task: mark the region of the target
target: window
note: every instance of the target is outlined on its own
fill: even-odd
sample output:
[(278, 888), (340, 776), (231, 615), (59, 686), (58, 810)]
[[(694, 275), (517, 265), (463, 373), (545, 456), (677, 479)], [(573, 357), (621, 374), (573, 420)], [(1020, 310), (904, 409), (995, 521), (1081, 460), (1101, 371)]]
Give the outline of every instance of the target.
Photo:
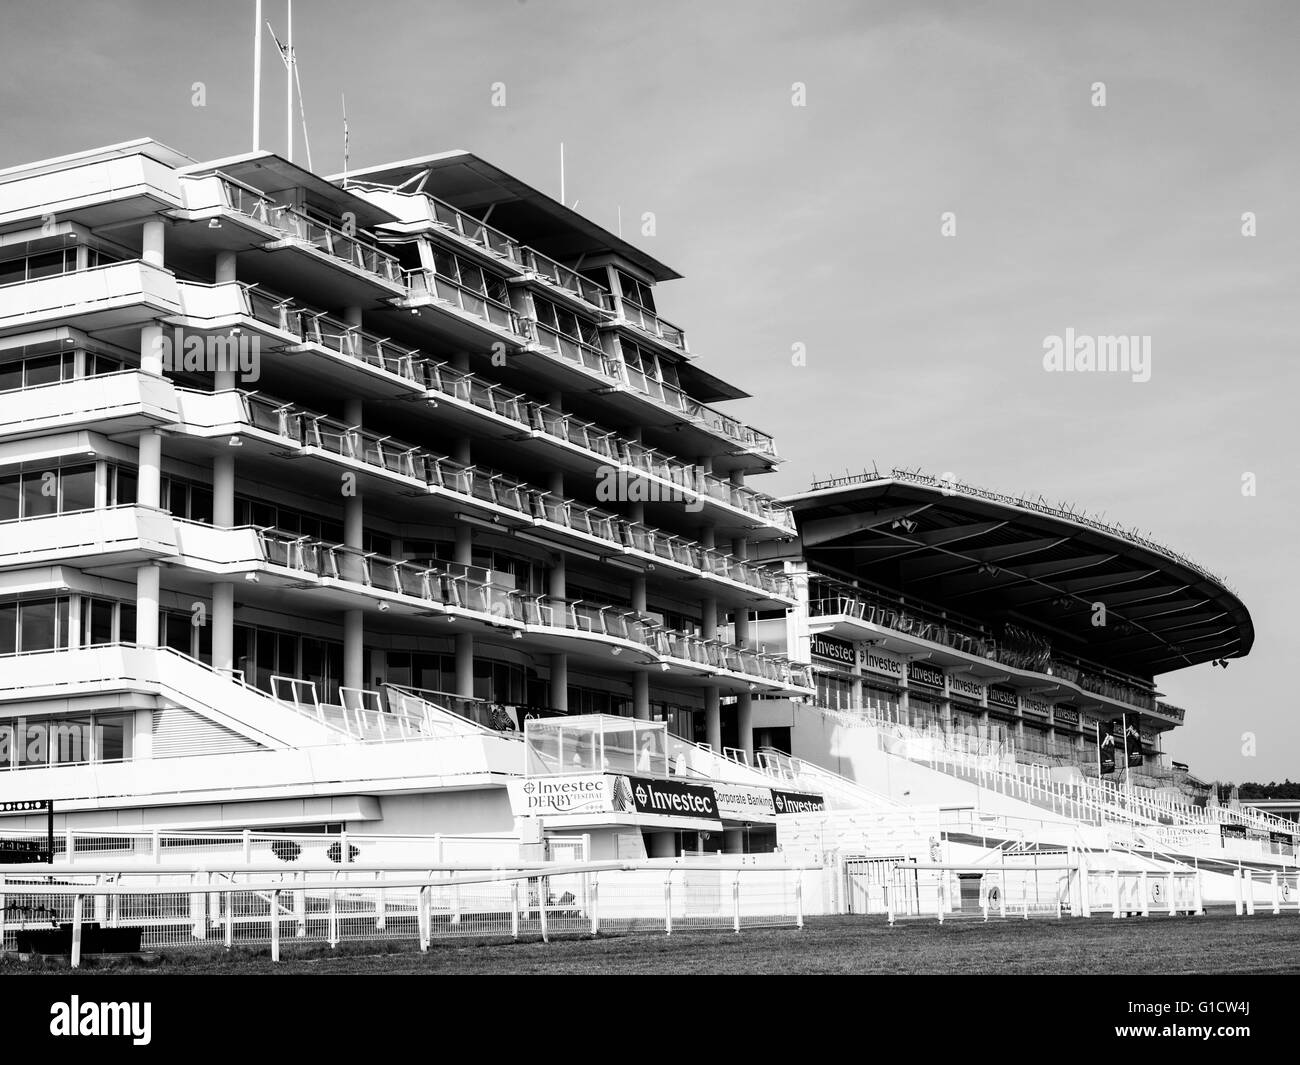
[(600, 347), (599, 330), (594, 323), (541, 297), (534, 296), (534, 306), (538, 323), (568, 339), (596, 348)]
[(111, 468), (111, 475), (109, 479), (109, 505), (114, 506), (128, 505), (136, 503), (138, 479), (136, 471), (125, 467), (115, 466)]
[(632, 302), (649, 311), (655, 311), (654, 297), (650, 286), (638, 280), (622, 270), (617, 271), (623, 298)]
[(95, 505), (95, 481), (96, 469), (94, 463), (80, 466), (63, 468), (60, 472), (60, 486), (61, 492), (60, 511), (66, 513), (93, 509)]
[(79, 466), (9, 475), (0, 478), (0, 521), (35, 517), (93, 509), (95, 500), (95, 464), (88, 464)]
[(111, 643), (113, 639), (113, 622), (116, 604), (109, 600), (90, 597), (82, 597), (82, 644), (89, 646)]

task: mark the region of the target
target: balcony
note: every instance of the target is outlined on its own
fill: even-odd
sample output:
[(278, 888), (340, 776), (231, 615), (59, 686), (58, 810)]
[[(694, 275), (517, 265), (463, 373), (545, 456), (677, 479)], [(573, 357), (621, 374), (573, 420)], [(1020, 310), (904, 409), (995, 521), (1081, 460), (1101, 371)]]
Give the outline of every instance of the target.
[(175, 277), (169, 272), (138, 260), (123, 262), (0, 286), (0, 332), (34, 328), (42, 321), (74, 324), (88, 332), (145, 325), (162, 314), (175, 314), (179, 309), (179, 294)]
[(681, 354), (689, 354), (684, 330), (660, 317), (656, 313), (622, 296), (617, 303), (621, 313), (621, 318), (640, 332), (654, 339)]
[[(339, 420), (252, 394), (241, 394), (246, 424), (290, 443), (301, 453), (313, 450), (366, 465), (390, 475), (421, 483), (428, 491), (446, 493), (485, 505), (490, 513), (513, 520), (517, 525), (578, 535), (613, 554), (639, 556), (646, 562), (664, 562), (692, 577), (706, 575), (772, 599), (790, 600), (792, 592), (784, 575), (621, 516), (558, 497), (499, 472), (476, 466), (465, 466), (434, 452), (351, 426)], [(185, 393), (187, 407), (190, 396), (196, 399), (207, 394)], [(229, 393), (211, 397), (220, 400)]]
[(614, 309), (613, 295), (607, 288), (529, 247), (524, 247), (522, 266), (544, 283), (582, 301), (592, 307), (608, 312)]
[(80, 559), (101, 567), (120, 561), (136, 563), (176, 554), (176, 543), (171, 516), (163, 511), (127, 505), (13, 519), (0, 522), (0, 567), (24, 567), (53, 562), (76, 564)]
[(127, 433), (172, 422), (177, 419), (177, 398), (171, 382), (132, 369), (113, 373), (49, 383), (0, 393), (0, 422), (7, 440), (56, 428), (62, 431), (89, 429), (115, 433)]
[[(968, 655), (1072, 684), (1083, 691), (1148, 711), (1157, 711), (1157, 706), (1151, 687), (1141, 680), (1053, 649), (1045, 641), (1041, 648), (1032, 651), (1003, 645), (973, 622), (962, 622), (935, 609), (907, 604), (866, 589), (847, 589), (809, 598), (809, 612), (811, 617), (850, 617), (870, 625), (893, 630), (914, 639), (941, 644)], [(826, 581), (813, 578), (827, 592)]]
[(784, 657), (664, 628), (645, 617), (620, 608), (517, 592), (472, 575), (464, 566), (427, 567), (308, 538), (293, 538), (261, 529), (257, 533), (263, 559), (271, 565), (325, 579), (345, 581), (479, 616), (490, 623), (529, 632), (561, 629), (567, 634), (604, 637), (634, 644), (660, 660), (750, 678), (781, 687), (808, 687), (806, 668), (791, 663)]
[(459, 282), (428, 269), (405, 271), (404, 280), (409, 295), (402, 305), (418, 307), (423, 303), (445, 306), (517, 337), (527, 339), (528, 332), (520, 316), (507, 304), (467, 287)]

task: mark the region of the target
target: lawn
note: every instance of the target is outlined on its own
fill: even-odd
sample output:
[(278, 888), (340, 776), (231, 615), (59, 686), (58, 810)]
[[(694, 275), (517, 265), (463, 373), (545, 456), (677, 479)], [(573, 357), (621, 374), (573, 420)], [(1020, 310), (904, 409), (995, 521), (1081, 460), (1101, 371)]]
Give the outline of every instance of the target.
[[(970, 920), (901, 922), (891, 929), (883, 918), (843, 916), (809, 919), (803, 931), (792, 928), (746, 930), (739, 935), (722, 932), (661, 934), (647, 933), (538, 941), (435, 941), (425, 955), (412, 944), (347, 944), (337, 949), (285, 946), (282, 963), (273, 965), (265, 948), (221, 952), (179, 951), (165, 953), (159, 966), (126, 970), (116, 965), (98, 971), (136, 971), (142, 975), (247, 974), (695, 974), (1053, 974), (1300, 973), (1300, 919), (1294, 916), (1235, 917), (1229, 912), (1194, 918), (1015, 920), (983, 922)], [(0, 961), (0, 975), (31, 971), (32, 967), (15, 959)]]

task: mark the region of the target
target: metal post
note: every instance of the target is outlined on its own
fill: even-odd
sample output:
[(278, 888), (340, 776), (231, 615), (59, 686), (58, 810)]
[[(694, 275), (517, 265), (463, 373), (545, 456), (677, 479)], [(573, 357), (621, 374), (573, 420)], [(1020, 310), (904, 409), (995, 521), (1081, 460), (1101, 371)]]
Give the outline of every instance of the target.
[(72, 929), (71, 968), (80, 968), (82, 941), (82, 896), (78, 894), (73, 897)]
[(1235, 894), (1235, 916), (1242, 916), (1244, 911), (1243, 897), (1242, 873), (1240, 868), (1233, 871)]
[(1141, 916), (1146, 917), (1150, 917), (1148, 874), (1147, 869), (1140, 870), (1139, 885), (1141, 904)]
[(1245, 902), (1245, 911), (1247, 915), (1253, 916), (1255, 912), (1254, 887), (1253, 880), (1253, 870), (1249, 869), (1243, 870)]
[(1280, 914), (1281, 905), (1280, 892), (1278, 873), (1275, 870), (1271, 875), (1271, 883), (1273, 903), (1272, 911), (1274, 915)]
[(431, 887), (423, 886), (419, 889), (418, 898), (418, 916), (419, 944), (421, 952), (427, 952), (431, 937)]
[(223, 942), (226, 950), (232, 950), (233, 943), (234, 891), (228, 889), (223, 893), (224, 901), (224, 917)]
[(734, 876), (732, 888), (733, 904), (733, 930), (735, 934), (739, 934), (741, 921), (740, 902), (740, 883), (741, 871), (737, 869)]
[(594, 936), (599, 934), (599, 873), (593, 873), (590, 878), (589, 901), (591, 920), (591, 934)]
[(1204, 916), (1205, 912), (1203, 901), (1201, 873), (1198, 867), (1195, 872), (1194, 887), (1194, 892), (1195, 914)]
[(1177, 905), (1175, 895), (1175, 890), (1176, 880), (1175, 875), (1172, 871), (1168, 873), (1168, 882), (1167, 886), (1168, 894), (1168, 911), (1170, 916), (1177, 916)]
[(245, 864), (251, 863), (251, 831), (245, 828), (242, 832), (242, 840), (243, 860)]
[(271, 895), (271, 910), (270, 914), (271, 924), (271, 957), (273, 962), (279, 962), (280, 958), (279, 900), (280, 890), (273, 889)]
[[(292, 892), (293, 903), (296, 920), (296, 938), (305, 938), (307, 929), (307, 918), (306, 895), (305, 889)], [(294, 878), (300, 882), (305, 882), (307, 878), (306, 872), (299, 874), (294, 874)]]
[(75, 838), (73, 830), (70, 826), (65, 829), (65, 859), (68, 864), (73, 864), (75, 853)]
[[(999, 903), (1000, 917), (1005, 919), (1006, 915), (1006, 875), (1005, 866), (1000, 870), (999, 877)], [(1003, 861), (1005, 864), (1005, 852), (1003, 855)]]
[(888, 919), (888, 922), (891, 927), (895, 925), (895, 917), (893, 895), (891, 888), (891, 884), (886, 883), (882, 885), (882, 893), (884, 897)]
[(1121, 902), (1120, 873), (1118, 868), (1114, 868), (1112, 875), (1113, 919), (1117, 919), (1121, 918)]
[(511, 892), (511, 937), (517, 940), (519, 935), (519, 880), (512, 881)]
[(672, 871), (669, 871), (665, 879), (664, 888), (665, 922), (665, 935), (671, 935), (672, 931), (671, 888)]
[[(332, 887), (329, 893), (328, 926), (328, 943), (331, 948), (335, 948), (339, 941), (337, 903), (337, 890)], [(340, 874), (336, 872), (331, 879), (336, 883)]]
[[(386, 891), (381, 887), (377, 887), (376, 892), (375, 915), (375, 926), (377, 931), (384, 931), (386, 927)], [(384, 878), (383, 870), (376, 872), (376, 883), (381, 885)]]
[(540, 926), (543, 942), (549, 942), (549, 934), (547, 914), (548, 886), (546, 877), (540, 875), (537, 879), (538, 885)]
[(796, 909), (796, 924), (799, 929), (804, 928), (803, 894), (802, 869), (796, 871), (795, 893)]

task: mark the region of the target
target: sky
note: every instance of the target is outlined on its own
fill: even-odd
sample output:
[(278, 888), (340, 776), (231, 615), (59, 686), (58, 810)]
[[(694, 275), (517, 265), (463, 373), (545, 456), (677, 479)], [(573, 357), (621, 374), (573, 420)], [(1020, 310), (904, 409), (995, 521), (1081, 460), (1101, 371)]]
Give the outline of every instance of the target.
[[(314, 169), (342, 170), (341, 97), (346, 94), (352, 167), (463, 147), (558, 197), (560, 142), (565, 144), (567, 200), (585, 215), (623, 235), (685, 275), (657, 293), (663, 316), (684, 326), (700, 364), (753, 394), (728, 409), (776, 437), (785, 465), (753, 485), (780, 495), (847, 471), (915, 467), (1007, 493), (1037, 493), (1139, 529), (1226, 578), (1251, 611), (1257, 633), (1253, 653), (1224, 670), (1204, 665), (1159, 678), (1160, 690), (1189, 713), (1165, 749), (1208, 780), (1300, 780), (1300, 730), (1290, 638), (1297, 591), (1297, 284), (1300, 67), (1294, 62), (1300, 7), (1289, 0), (1088, 3), (628, 0), (298, 0), (293, 23)], [(253, 0), (6, 0), (0, 42), (0, 167), (148, 135), (199, 159), (251, 149)], [(1150, 374), (1045, 371), (1044, 338), (1074, 335), (1151, 337)], [(264, 36), (263, 148), (284, 149), (283, 66)], [(285, 0), (264, 0), (264, 15), (284, 38)]]

